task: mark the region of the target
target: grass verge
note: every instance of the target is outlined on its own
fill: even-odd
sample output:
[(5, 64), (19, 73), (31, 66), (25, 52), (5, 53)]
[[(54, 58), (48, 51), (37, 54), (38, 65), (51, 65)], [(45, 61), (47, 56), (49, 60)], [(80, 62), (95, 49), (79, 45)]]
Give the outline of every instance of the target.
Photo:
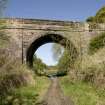
[(14, 88), (11, 92), (9, 92), (7, 96), (6, 94), (6, 96), (3, 100), (3, 96), (2, 99), (0, 101), (0, 105), (22, 105), (20, 104), (25, 105), (37, 105), (42, 104), (43, 100), (43, 98), (48, 88), (49, 84), (49, 80), (45, 77), (40, 77), (36, 76), (35, 79), (35, 83), (31, 85), (23, 86), (22, 86), (18, 88)]
[(70, 96), (73, 101), (74, 101), (75, 105), (105, 105), (105, 90), (98, 89), (91, 85), (92, 84), (81, 82), (74, 82), (70, 81), (69, 77), (63, 77), (61, 80), (61, 84), (62, 90), (63, 90), (65, 95)]

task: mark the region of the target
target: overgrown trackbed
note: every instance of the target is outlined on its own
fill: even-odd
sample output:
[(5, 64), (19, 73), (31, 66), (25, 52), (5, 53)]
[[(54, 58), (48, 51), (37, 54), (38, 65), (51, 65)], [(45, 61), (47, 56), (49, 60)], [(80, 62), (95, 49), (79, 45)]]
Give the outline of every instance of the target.
[(59, 79), (55, 77), (53, 78), (51, 78), (51, 85), (50, 85), (48, 90), (44, 98), (44, 102), (45, 104), (43, 105), (75, 105), (73, 103), (68, 97), (64, 96), (63, 92), (62, 91), (59, 83)]

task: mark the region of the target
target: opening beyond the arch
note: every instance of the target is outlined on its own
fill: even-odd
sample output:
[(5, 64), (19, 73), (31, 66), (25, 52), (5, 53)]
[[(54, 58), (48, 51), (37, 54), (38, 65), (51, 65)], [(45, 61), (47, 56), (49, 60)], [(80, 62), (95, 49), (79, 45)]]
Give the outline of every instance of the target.
[(49, 34), (45, 35), (41, 37), (37, 38), (39, 39), (34, 40), (33, 44), (32, 42), (27, 51), (26, 58), (27, 63), (31, 68), (33, 65), (33, 58), (34, 54), (39, 47), (47, 43), (57, 43), (68, 49), (69, 52), (72, 57), (73, 61), (78, 55), (78, 52), (75, 46), (76, 45), (72, 45), (74, 44), (69, 40), (61, 35), (55, 34)]

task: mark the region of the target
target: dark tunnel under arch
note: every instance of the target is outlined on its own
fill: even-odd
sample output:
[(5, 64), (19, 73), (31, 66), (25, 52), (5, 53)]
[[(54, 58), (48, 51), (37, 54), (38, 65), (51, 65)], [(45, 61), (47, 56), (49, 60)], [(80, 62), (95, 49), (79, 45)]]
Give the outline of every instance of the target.
[[(40, 46), (44, 44), (54, 42), (52, 43), (57, 43), (65, 47), (68, 46), (73, 47), (71, 48), (74, 50), (70, 51), (70, 54), (73, 56), (71, 57), (75, 59), (76, 57), (77, 59), (78, 53), (78, 52), (76, 48), (71, 41), (61, 35), (57, 34), (49, 34), (42, 36), (35, 40), (34, 39), (34, 43), (33, 41), (27, 50), (26, 55), (26, 61), (29, 67), (33, 67), (33, 56), (36, 51)], [(68, 50), (70, 50), (69, 47), (68, 48)]]

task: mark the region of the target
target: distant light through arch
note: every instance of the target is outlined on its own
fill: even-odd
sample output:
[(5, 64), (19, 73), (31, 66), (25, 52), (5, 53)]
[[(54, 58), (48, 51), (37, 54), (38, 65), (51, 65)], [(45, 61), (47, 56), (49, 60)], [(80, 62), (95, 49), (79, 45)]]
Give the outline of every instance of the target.
[[(58, 62), (58, 60), (54, 60), (53, 55), (52, 48), (54, 43), (49, 43), (45, 44), (38, 48), (36, 52), (35, 51), (36, 56), (42, 60), (43, 62), (44, 63), (49, 66), (53, 66), (57, 64)], [(64, 50), (63, 46), (60, 47), (62, 47), (62, 54)], [(62, 55), (61, 53), (60, 57)], [(58, 43), (58, 45), (59, 45), (59, 44)]]

